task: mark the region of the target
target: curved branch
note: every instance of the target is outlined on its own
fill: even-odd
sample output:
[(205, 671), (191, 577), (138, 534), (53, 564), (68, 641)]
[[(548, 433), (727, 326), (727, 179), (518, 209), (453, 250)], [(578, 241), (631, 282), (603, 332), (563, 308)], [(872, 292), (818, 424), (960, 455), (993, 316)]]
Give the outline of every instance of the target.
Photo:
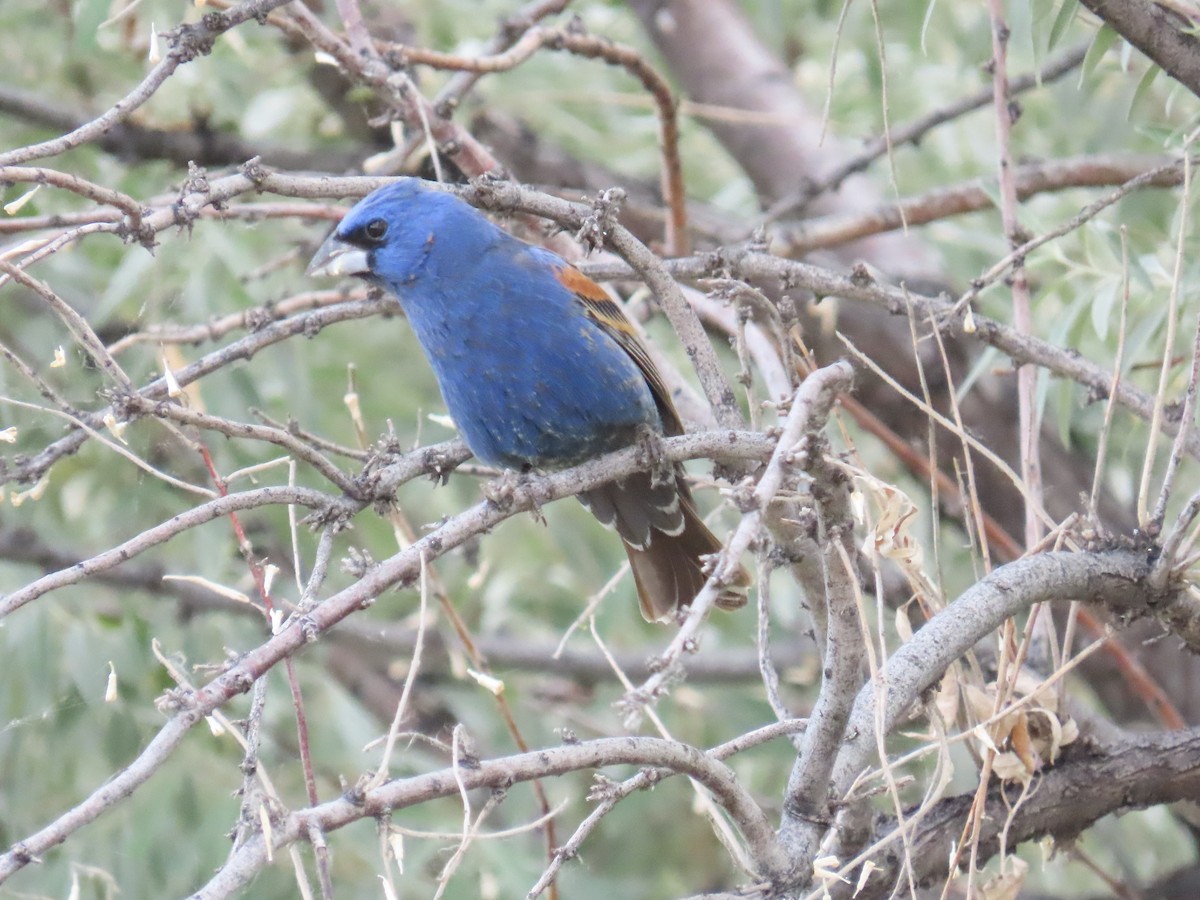
[[(1200, 794), (1200, 729), (1131, 737), (1096, 750), (1070, 751), (1063, 760), (1037, 777), (1036, 788), (1016, 807), (1003, 784), (992, 786), (979, 819), (981, 830), (978, 855), (979, 866), (1000, 850), (1001, 838), (1009, 847), (1050, 835), (1060, 844), (1071, 840), (1104, 816), (1112, 813), (1193, 798)], [(972, 803), (971, 794), (944, 799), (924, 816), (910, 839), (909, 861), (919, 885), (946, 878), (954, 842), (960, 840)], [(894, 852), (881, 851), (869, 858), (877, 868), (864, 890), (854, 896), (863, 900), (890, 896), (902, 866)], [(895, 825), (889, 820), (874, 832), (884, 837)]]
[[(549, 502), (593, 488), (641, 469), (645, 463), (640, 448), (631, 447), (552, 475), (525, 478), (503, 498), (504, 506), (487, 500), (453, 517), (408, 547), (367, 571), (356, 583), (324, 600), (305, 615), (293, 616), (277, 633), (195, 693), (170, 698), (176, 712), (131, 764), (104, 784), (82, 802), (0, 856), (0, 883), (109, 809), (115, 803), (133, 793), (162, 766), (195, 724), (237, 695), (246, 692), (263, 674), (359, 609), (369, 606), (384, 592), (416, 583), (424, 565), (520, 512), (534, 510)], [(765, 459), (774, 443), (763, 435), (722, 431), (668, 438), (662, 443), (665, 457), (678, 462), (700, 449), (716, 457)]]
[(1196, 24), (1180, 22), (1162, 5), (1144, 0), (1079, 0), (1082, 4), (1099, 17), (1151, 60), (1200, 98), (1200, 43), (1191, 31)]
[(418, 63), (441, 69), (482, 73), (509, 71), (527, 60), (541, 48), (561, 49), (575, 55), (621, 67), (640, 82), (652, 99), (658, 114), (662, 160), (661, 189), (668, 208), (666, 245), (671, 256), (688, 253), (685, 190), (679, 144), (678, 105), (667, 82), (636, 49), (587, 34), (577, 22), (567, 27), (529, 29), (516, 44), (493, 56), (471, 57), (443, 53), (422, 48), (403, 46), (395, 48), (405, 63)]
[[(1148, 551), (1119, 550), (1099, 553), (1054, 552), (1027, 557), (994, 570), (934, 617), (888, 660), (877, 682), (866, 685), (858, 695), (846, 731), (847, 736), (833, 772), (833, 797), (844, 797), (859, 774), (869, 766), (876, 745), (873, 738), (877, 721), (886, 735), (923, 692), (940, 680), (948, 667), (982, 638), (1035, 603), (1080, 600), (1097, 603), (1130, 618), (1152, 614), (1168, 620), (1174, 632), (1194, 650), (1200, 650), (1200, 609), (1183, 593), (1154, 591), (1149, 582), (1153, 561)], [(801, 871), (812, 865), (825, 826), (789, 815), (786, 809), (780, 836), (788, 850), (797, 854)], [(884, 705), (877, 716), (877, 704)]]
[[(264, 348), (293, 336), (314, 334), (330, 324), (373, 315), (390, 308), (392, 301), (383, 298), (342, 303), (293, 316), (271, 324), (211, 353), (173, 373), (179, 386), (183, 387), (237, 360), (248, 359)], [(36, 481), (60, 459), (76, 452), (88, 438), (87, 432), (77, 429), (46, 446), (37, 454), (13, 463), (0, 460), (0, 483)], [(80, 418), (90, 427), (97, 430), (104, 429), (104, 417), (109, 414), (121, 416), (122, 402), (119, 396), (114, 404)], [(167, 398), (168, 388), (165, 378), (160, 377), (139, 389), (137, 396), (150, 402)]]
[[(799, 257), (814, 250), (839, 246), (864, 237), (925, 224), (962, 214), (995, 208), (994, 196), (978, 178), (858, 211), (834, 213), (780, 226), (769, 230), (772, 252), (780, 256)], [(1023, 200), (1038, 194), (1082, 187), (1117, 186), (1136, 178), (1134, 189), (1145, 187), (1177, 187), (1183, 182), (1183, 163), (1165, 156), (1128, 155), (1096, 155), (1028, 163), (1012, 168), (1017, 198)]]
[[(650, 677), (655, 647), (651, 644), (610, 651), (611, 659), (594, 650), (566, 648), (556, 654), (559, 640), (516, 639), (510, 634), (478, 634), (473, 639), (481, 655), (498, 668), (567, 678), (585, 684), (615, 681), (613, 658), (622, 672), (635, 681)], [(127, 563), (91, 576), (91, 582), (174, 599), (183, 618), (205, 613), (225, 613), (262, 619), (260, 611), (186, 581), (163, 580), (164, 568), (156, 563)], [(397, 656), (411, 656), (419, 629), (392, 622), (362, 622), (352, 618), (343, 623), (328, 636), (335, 643), (344, 646), (358, 659), (382, 669)], [(754, 649), (707, 646), (702, 654), (683, 660), (689, 684), (756, 682), (761, 674)], [(0, 526), (0, 559), (50, 572), (79, 565), (86, 557), (64, 549), (60, 542), (53, 546), (31, 529), (20, 527)], [(421, 676), (432, 681), (454, 678), (448, 658), (450, 645), (440, 633), (426, 633)], [(788, 640), (772, 646), (775, 663), (782, 668), (798, 667), (811, 658), (811, 643), (799, 640)], [(119, 616), (117, 608), (104, 603), (94, 609), (102, 615)]]
[(224, 496), (193, 507), (111, 549), (44, 576), (16, 591), (0, 597), (0, 620), (47, 593), (105, 572), (185, 531), (234, 512), (269, 505), (299, 505), (315, 509), (328, 508), (336, 504), (336, 498), (315, 490), (299, 487), (268, 487)]
[(627, 721), (641, 714), (642, 707), (656, 700), (666, 689), (675, 675), (678, 662), (685, 653), (694, 651), (697, 645), (697, 632), (705, 614), (715, 601), (719, 585), (727, 584), (740, 564), (739, 560), (762, 535), (764, 522), (769, 508), (785, 485), (786, 477), (794, 466), (806, 465), (815, 469), (821, 465), (808, 457), (817, 455), (808, 444), (824, 429), (839, 394), (851, 388), (854, 370), (848, 361), (840, 360), (810, 374), (797, 390), (792, 400), (792, 406), (768, 463), (749, 498), (741, 520), (729, 539), (709, 580), (694, 600), (679, 630), (658, 660), (658, 669), (635, 690), (628, 692), (623, 701), (627, 709)]
[[(163, 159), (183, 168), (192, 163), (203, 166), (236, 166), (255, 156), (261, 157), (269, 164), (289, 169), (308, 171), (346, 171), (361, 163), (364, 150), (360, 147), (299, 149), (287, 144), (248, 143), (236, 134), (213, 130), (203, 121), (194, 121), (191, 130), (161, 129), (123, 120), (91, 142), (108, 152), (122, 158)], [(0, 112), (34, 124), (62, 131), (75, 131), (94, 119), (90, 113), (63, 105), (48, 97), (0, 83)]]
[(656, 766), (689, 776), (707, 788), (732, 819), (746, 839), (754, 859), (764, 874), (782, 870), (785, 865), (767, 817), (736, 779), (735, 773), (712, 755), (683, 743), (648, 737), (607, 738), (539, 750), (466, 766), (394, 781), (362, 794), (353, 794), (290, 815), (273, 827), (269, 849), (261, 831), (234, 854), (214, 879), (193, 895), (193, 900), (215, 900), (231, 896), (246, 885), (268, 861), (268, 851), (278, 851), (303, 838), (313, 824), (325, 833), (364, 818), (383, 816), (391, 811), (481, 788), (505, 788), (514, 783), (614, 765)]
[[(867, 272), (845, 275), (832, 270), (763, 253), (726, 251), (665, 263), (673, 277), (692, 282), (717, 275), (730, 275), (747, 280), (776, 279), (788, 288), (804, 288), (819, 297), (834, 296), (876, 305), (895, 315), (911, 314), (919, 321), (938, 322), (949, 339), (972, 338), (999, 349), (1019, 364), (1033, 364), (1089, 389), (1091, 396), (1101, 399), (1108, 397), (1112, 383), (1112, 373), (1075, 353), (1032, 336), (1024, 335), (996, 320), (973, 314), (974, 330), (968, 334), (963, 328), (963, 315), (947, 297), (927, 295), (877, 282)], [(1114, 396), (1117, 403), (1148, 423), (1153, 419), (1154, 398), (1122, 379)], [(594, 265), (583, 267), (589, 276), (605, 280), (629, 279), (633, 273), (622, 266)], [(1200, 435), (1194, 431), (1186, 440), (1187, 453), (1200, 460)], [(1173, 438), (1179, 431), (1178, 422), (1162, 416), (1161, 429)]]
[[(889, 133), (875, 138), (819, 180), (811, 181), (794, 194), (778, 201), (763, 215), (762, 221), (769, 222), (777, 220), (807, 205), (815, 196), (835, 190), (850, 176), (867, 169), (869, 165), (890, 151), (910, 143), (915, 147), (934, 128), (963, 116), (990, 103), (992, 99), (991, 84), (981, 89), (928, 113), (913, 121), (892, 127)], [(1010, 82), (1010, 89), (1014, 94), (1050, 83), (1078, 67), (1086, 56), (1087, 44), (1068, 50), (1051, 60), (1037, 73), (1029, 73)]]
[(251, 19), (262, 19), (272, 10), (285, 5), (292, 0), (246, 0), (225, 13), (208, 13), (198, 23), (183, 25), (170, 34), (162, 34), (173, 43), (166, 56), (151, 71), (136, 88), (98, 117), (57, 138), (38, 144), (15, 149), (0, 155), (0, 166), (17, 165), (36, 159), (57, 155), (100, 138), (150, 99), (178, 67), (210, 52), (216, 38), (226, 31)]

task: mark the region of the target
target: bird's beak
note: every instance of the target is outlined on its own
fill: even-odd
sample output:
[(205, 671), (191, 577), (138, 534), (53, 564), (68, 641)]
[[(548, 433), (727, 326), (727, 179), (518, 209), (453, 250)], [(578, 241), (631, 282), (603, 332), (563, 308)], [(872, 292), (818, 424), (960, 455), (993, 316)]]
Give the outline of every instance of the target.
[(352, 275), (363, 275), (369, 272), (370, 265), (367, 251), (342, 241), (335, 232), (324, 242), (307, 267), (306, 272), (307, 276), (319, 276), (338, 277)]

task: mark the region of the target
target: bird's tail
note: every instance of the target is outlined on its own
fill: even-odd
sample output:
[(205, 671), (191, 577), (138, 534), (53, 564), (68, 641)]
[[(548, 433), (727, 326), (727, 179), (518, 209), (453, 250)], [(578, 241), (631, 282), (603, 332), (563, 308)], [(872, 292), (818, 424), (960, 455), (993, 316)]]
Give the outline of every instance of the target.
[[(643, 616), (647, 621), (670, 622), (680, 607), (691, 603), (706, 583), (705, 563), (722, 550), (722, 545), (702, 521), (682, 474), (677, 472), (675, 478), (656, 481), (647, 473), (639, 473), (621, 481), (581, 495), (581, 499), (601, 522), (616, 529), (622, 538), (631, 566)], [(746, 604), (745, 592), (750, 582), (749, 573), (739, 564), (731, 583), (724, 586), (716, 601), (718, 608), (733, 610)]]

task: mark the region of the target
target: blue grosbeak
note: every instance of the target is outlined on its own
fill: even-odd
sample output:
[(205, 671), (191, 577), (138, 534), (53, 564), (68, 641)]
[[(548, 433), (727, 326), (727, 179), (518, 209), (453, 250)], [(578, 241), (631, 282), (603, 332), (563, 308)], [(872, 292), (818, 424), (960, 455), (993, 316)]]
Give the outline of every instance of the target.
[[(683, 434), (683, 426), (661, 378), (620, 307), (595, 283), (555, 254), (512, 237), (456, 196), (413, 178), (403, 178), (372, 193), (352, 208), (315, 256), (308, 269), (309, 275), (358, 275), (397, 297), (434, 371), (449, 412), (473, 454), (487, 464), (521, 470), (563, 468), (634, 443), (646, 431), (669, 435)], [(669, 621), (678, 607), (691, 602), (705, 582), (703, 559), (721, 546), (700, 519), (680, 467), (656, 474), (644, 472), (578, 495), (596, 518), (619, 533), (627, 550), (644, 618), (650, 621)], [(728, 609), (744, 605), (745, 571), (739, 571), (737, 584), (722, 591), (717, 604)]]

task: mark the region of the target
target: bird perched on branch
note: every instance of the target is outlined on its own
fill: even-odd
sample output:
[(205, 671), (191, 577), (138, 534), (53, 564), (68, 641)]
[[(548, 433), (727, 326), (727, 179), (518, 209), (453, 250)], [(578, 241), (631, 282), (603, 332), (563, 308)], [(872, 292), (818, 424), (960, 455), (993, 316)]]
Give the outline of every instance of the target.
[[(618, 304), (598, 285), (554, 253), (513, 238), (459, 198), (418, 179), (403, 178), (373, 192), (352, 208), (316, 254), (308, 269), (309, 275), (359, 276), (396, 296), (434, 371), (449, 412), (473, 454), (487, 464), (519, 470), (564, 468), (631, 444), (646, 434), (678, 435), (684, 428), (661, 378)], [(705, 583), (704, 558), (722, 547), (700, 518), (680, 467), (667, 465), (664, 471), (639, 473), (578, 495), (600, 522), (617, 530), (627, 550), (644, 618), (668, 622), (680, 606), (690, 604)], [(746, 571), (738, 568), (735, 583), (722, 588), (716, 603), (725, 609), (745, 604)]]

